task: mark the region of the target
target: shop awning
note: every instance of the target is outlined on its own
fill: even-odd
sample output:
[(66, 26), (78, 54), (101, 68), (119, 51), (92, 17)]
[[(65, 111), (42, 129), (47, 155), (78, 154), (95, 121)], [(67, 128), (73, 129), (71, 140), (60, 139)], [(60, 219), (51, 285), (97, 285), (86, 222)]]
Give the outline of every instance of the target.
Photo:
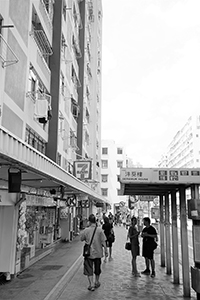
[[(109, 201), (105, 198), (98, 194), (87, 185), (79, 180), (71, 174), (59, 166), (53, 161), (29, 145), (11, 134), (6, 130), (0, 127), (0, 189), (8, 189), (8, 172), (9, 168), (14, 168), (22, 171), (22, 185), (24, 189), (40, 189), (45, 191), (49, 191), (53, 189), (57, 190), (62, 186), (66, 195), (72, 194), (81, 195), (88, 195), (91, 200), (103, 202), (109, 204)], [(32, 192), (29, 190), (30, 194)]]

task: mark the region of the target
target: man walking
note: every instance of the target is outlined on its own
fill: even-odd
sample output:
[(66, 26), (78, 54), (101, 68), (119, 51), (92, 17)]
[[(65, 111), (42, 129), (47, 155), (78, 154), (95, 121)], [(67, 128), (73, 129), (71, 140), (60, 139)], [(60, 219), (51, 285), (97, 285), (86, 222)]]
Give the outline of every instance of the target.
[(146, 275), (150, 275), (150, 263), (152, 272), (151, 275), (152, 278), (155, 277), (155, 263), (154, 259), (155, 239), (157, 239), (157, 234), (156, 229), (152, 226), (149, 224), (151, 223), (150, 218), (146, 217), (143, 220), (144, 225), (145, 227), (142, 231), (141, 237), (143, 238), (143, 247), (142, 254), (145, 259), (146, 269), (142, 272), (141, 273)]
[[(101, 273), (101, 259), (103, 256), (103, 248), (104, 250), (105, 257), (108, 257), (108, 253), (106, 245), (106, 239), (105, 235), (103, 231), (100, 227), (97, 227), (96, 220), (95, 216), (92, 213), (89, 217), (89, 227), (86, 228), (81, 234), (81, 241), (85, 241), (89, 245), (93, 235), (93, 239), (90, 248), (90, 256), (84, 258), (84, 272), (83, 272), (88, 278), (89, 283), (88, 290), (93, 291), (100, 286), (99, 278)], [(95, 281), (94, 283), (93, 276), (93, 272), (95, 275)], [(94, 232), (96, 229), (95, 234)]]

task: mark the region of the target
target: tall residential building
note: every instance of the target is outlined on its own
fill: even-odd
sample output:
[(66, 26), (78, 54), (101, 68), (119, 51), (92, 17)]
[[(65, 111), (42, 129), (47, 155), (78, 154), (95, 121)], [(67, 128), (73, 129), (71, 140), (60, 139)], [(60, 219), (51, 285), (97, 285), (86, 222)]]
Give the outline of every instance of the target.
[(102, 140), (101, 163), (101, 192), (103, 196), (108, 198), (111, 205), (112, 212), (115, 213), (115, 207), (118, 207), (121, 201), (126, 203), (127, 197), (120, 195), (120, 184), (119, 180), (120, 172), (120, 168), (124, 168), (127, 167), (127, 159), (125, 151), (123, 147), (118, 145), (112, 140)]
[[(45, 254), (48, 246), (58, 239), (71, 240), (79, 231), (80, 225), (83, 227), (89, 214), (95, 211), (99, 202), (106, 207), (107, 199), (101, 196), (100, 191), (100, 165), (99, 167), (101, 133), (100, 129), (101, 115), (101, 39), (102, 11), (101, 0), (7, 0), (0, 2), (0, 179), (0, 245), (0, 271), (9, 274), (14, 274), (25, 269), (31, 262), (36, 260), (36, 252), (42, 250)], [(92, 162), (92, 176), (90, 177), (89, 162)], [(74, 174), (74, 161), (77, 168)]]
[(200, 115), (191, 115), (183, 127), (178, 131), (169, 145), (165, 153), (158, 164), (159, 167), (180, 168), (180, 167), (185, 168), (189, 168), (200, 167)]

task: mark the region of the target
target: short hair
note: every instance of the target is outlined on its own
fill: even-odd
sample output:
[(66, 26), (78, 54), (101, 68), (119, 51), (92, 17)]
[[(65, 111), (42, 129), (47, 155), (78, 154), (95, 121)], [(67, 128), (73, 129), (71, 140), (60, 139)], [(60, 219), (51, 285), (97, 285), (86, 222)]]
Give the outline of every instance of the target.
[(89, 217), (89, 222), (92, 223), (96, 223), (96, 219), (94, 214), (91, 214)]
[(150, 225), (151, 221), (149, 217), (145, 217), (144, 219), (143, 217), (143, 221), (147, 221)]
[(131, 221), (132, 223), (133, 220), (137, 221), (137, 218), (134, 216), (132, 216)]

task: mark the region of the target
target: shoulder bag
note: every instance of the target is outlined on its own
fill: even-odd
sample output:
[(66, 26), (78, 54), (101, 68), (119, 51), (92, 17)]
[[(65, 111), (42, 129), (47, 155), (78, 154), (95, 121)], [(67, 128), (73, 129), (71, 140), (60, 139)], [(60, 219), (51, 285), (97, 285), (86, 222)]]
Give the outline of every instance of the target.
[(90, 255), (90, 248), (94, 237), (95, 231), (96, 233), (97, 226), (96, 226), (93, 232), (93, 233), (90, 243), (88, 244), (85, 243), (84, 247), (83, 248), (83, 256), (85, 257), (89, 257)]

